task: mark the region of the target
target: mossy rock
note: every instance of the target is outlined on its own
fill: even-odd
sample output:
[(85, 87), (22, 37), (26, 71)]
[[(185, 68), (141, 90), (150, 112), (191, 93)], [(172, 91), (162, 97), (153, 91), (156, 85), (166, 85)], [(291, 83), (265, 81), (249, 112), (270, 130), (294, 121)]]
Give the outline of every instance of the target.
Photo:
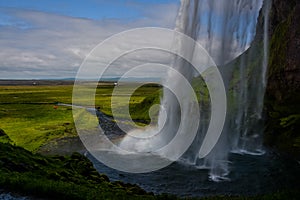
[(40, 197), (46, 197), (52, 199), (117, 199), (118, 196), (122, 199), (149, 199), (148, 197), (152, 198), (152, 195), (148, 195), (143, 189), (136, 185), (121, 183), (112, 183), (106, 175), (99, 174), (93, 167), (92, 163), (85, 157), (79, 153), (75, 153), (70, 156), (58, 156), (48, 157), (33, 153), (19, 147), (4, 143), (0, 145), (0, 187), (6, 189), (19, 192), (26, 192), (26, 194), (37, 195)]
[(13, 143), (13, 142), (5, 132), (3, 129), (0, 129), (0, 142), (5, 143)]
[(6, 136), (6, 134), (3, 129), (0, 128), (0, 138), (2, 136)]
[(299, 68), (298, 62), (296, 58), (300, 56), (299, 51), (294, 49), (295, 41), (299, 40), (299, 35), (295, 34), (300, 31), (299, 20), (299, 13), (300, 5), (294, 1), (290, 1), (286, 2), (277, 0), (280, 4), (273, 3), (273, 7), (276, 8), (273, 12), (279, 14), (278, 12), (284, 12), (280, 17), (271, 15), (271, 19), (277, 17), (278, 21), (270, 21), (274, 26), (272, 32), (273, 32), (270, 43), (270, 52), (268, 72), (268, 84), (265, 99), (266, 119), (265, 142), (267, 145), (272, 146), (287, 154), (300, 159), (300, 131), (300, 85), (297, 80)]

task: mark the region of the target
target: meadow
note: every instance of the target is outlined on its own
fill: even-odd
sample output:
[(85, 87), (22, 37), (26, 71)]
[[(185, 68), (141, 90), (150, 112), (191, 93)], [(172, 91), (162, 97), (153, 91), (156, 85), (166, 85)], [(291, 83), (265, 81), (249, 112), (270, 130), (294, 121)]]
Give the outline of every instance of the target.
[[(65, 137), (77, 137), (76, 130), (74, 126), (72, 111), (72, 107), (63, 104), (72, 104), (72, 96), (73, 84), (65, 85), (48, 84), (50, 85), (20, 85), (0, 86), (0, 127), (10, 138), (11, 142), (28, 150), (35, 152), (43, 145), (52, 140)], [(111, 106), (115, 106), (117, 109), (128, 105), (125, 100), (127, 95), (131, 95), (130, 99), (129, 108), (132, 119), (137, 120), (137, 123), (144, 124), (149, 123), (150, 119), (148, 113), (150, 106), (154, 103), (159, 103), (159, 97), (161, 90), (159, 86), (151, 84), (139, 88), (132, 94), (123, 93), (116, 97), (117, 99), (116, 104), (111, 105), (111, 97), (114, 87), (114, 83), (103, 83), (98, 85), (95, 97), (95, 107), (108, 116), (112, 116)], [(133, 87), (129, 83), (127, 87)], [(119, 117), (123, 117), (121, 113)], [(3, 137), (1, 140), (6, 140)]]

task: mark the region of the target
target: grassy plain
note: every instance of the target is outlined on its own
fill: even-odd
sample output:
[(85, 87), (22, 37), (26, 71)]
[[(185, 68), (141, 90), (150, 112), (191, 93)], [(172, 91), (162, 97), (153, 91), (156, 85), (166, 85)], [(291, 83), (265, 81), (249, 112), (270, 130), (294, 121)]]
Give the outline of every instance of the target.
[[(37, 151), (39, 147), (54, 139), (65, 137), (76, 137), (76, 132), (73, 121), (72, 108), (68, 106), (59, 105), (59, 103), (68, 104), (72, 104), (72, 97), (73, 85), (54, 85), (34, 85), (0, 86), (0, 129), (4, 130), (14, 144), (21, 146), (30, 151)], [(95, 97), (95, 106), (104, 113), (110, 116), (112, 115), (111, 106), (116, 106), (117, 109), (128, 105), (125, 99), (131, 94), (129, 109), (132, 119), (139, 120), (146, 123), (150, 120), (147, 111), (153, 102), (159, 103), (160, 87), (152, 85), (144, 86), (138, 89), (132, 94), (123, 93), (116, 96), (117, 100), (115, 104), (111, 105), (111, 95), (115, 85), (110, 84), (99, 84)], [(128, 87), (132, 87), (129, 83)], [(121, 113), (119, 117), (123, 117)]]

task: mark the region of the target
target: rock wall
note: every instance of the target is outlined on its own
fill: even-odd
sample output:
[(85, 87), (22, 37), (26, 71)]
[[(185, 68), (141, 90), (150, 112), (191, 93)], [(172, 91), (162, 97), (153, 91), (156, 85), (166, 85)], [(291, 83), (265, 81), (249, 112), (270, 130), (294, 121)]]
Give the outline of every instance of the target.
[(268, 72), (267, 76), (268, 82), (265, 99), (266, 117), (266, 143), (292, 155), (300, 158), (300, 75), (300, 0), (294, 0), (290, 1), (282, 0), (273, 0), (270, 15), (270, 50)]

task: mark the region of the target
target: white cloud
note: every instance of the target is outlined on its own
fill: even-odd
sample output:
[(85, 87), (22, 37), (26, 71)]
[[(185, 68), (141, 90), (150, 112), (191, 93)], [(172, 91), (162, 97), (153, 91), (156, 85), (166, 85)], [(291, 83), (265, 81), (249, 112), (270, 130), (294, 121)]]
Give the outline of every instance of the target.
[[(80, 65), (88, 53), (98, 44), (112, 35), (132, 28), (152, 26), (164, 27), (173, 29), (175, 25), (175, 21), (179, 4), (150, 4), (144, 7), (137, 3), (132, 1), (130, 5), (141, 11), (143, 17), (135, 20), (126, 21), (113, 19), (95, 20), (72, 17), (42, 12), (16, 9), (0, 9), (0, 44), (1, 48), (0, 55), (0, 78), (46, 78), (75, 77), (77, 71)], [(243, 2), (246, 4), (241, 8), (250, 11), (243, 13), (242, 20), (237, 16), (232, 15), (230, 4), (226, 1), (210, 1), (216, 4), (210, 5), (209, 0), (205, 0), (200, 10), (202, 26), (200, 30), (198, 40), (210, 53), (216, 62), (228, 61), (236, 56), (245, 50), (245, 46), (241, 47), (241, 41), (232, 34), (238, 30), (246, 31), (255, 29), (255, 24), (248, 26), (248, 21), (253, 22), (253, 18), (256, 18), (258, 8), (251, 8), (247, 5), (255, 5), (260, 6), (260, 0), (250, 3), (248, 0), (235, 2)], [(110, 70), (106, 74), (113, 76), (129, 69), (134, 66), (149, 62), (153, 62), (165, 64), (169, 64), (170, 59), (170, 55), (159, 51), (143, 51), (127, 55), (114, 62)], [(100, 57), (94, 58), (98, 66), (104, 65), (108, 56), (112, 52), (117, 52), (133, 44), (137, 41), (146, 45), (150, 38), (155, 38), (161, 43), (172, 43), (172, 38), (162, 38), (159, 36), (148, 33), (144, 35), (138, 35), (134, 37), (129, 41), (112, 44), (108, 47), (108, 51), (104, 52)], [(218, 30), (218, 27), (222, 27), (222, 20), (227, 17), (224, 13), (232, 18), (230, 22), (233, 26), (228, 26), (228, 30)], [(209, 23), (208, 14), (213, 6), (214, 13)], [(148, 74), (155, 74), (156, 69), (149, 69)], [(221, 51), (223, 45), (229, 48), (225, 51)], [(249, 28), (244, 30), (243, 26)], [(207, 38), (212, 35), (213, 38)], [(239, 36), (243, 36), (241, 32)]]
[[(132, 28), (150, 26), (156, 26), (172, 28), (174, 27), (178, 4), (164, 4), (162, 5), (149, 5), (153, 7), (141, 8), (145, 17), (134, 21), (110, 20), (94, 20), (64, 16), (60, 15), (42, 12), (16, 9), (1, 9), (1, 12), (5, 14), (10, 19), (0, 23), (0, 47), (1, 45), (0, 58), (1, 62), (0, 67), (1, 71), (0, 78), (45, 78), (74, 77), (81, 63), (85, 57), (94, 47), (105, 39), (112, 35)], [(144, 35), (145, 38), (151, 36)], [(122, 44), (126, 46), (131, 44)], [(120, 47), (111, 47), (115, 49)], [(148, 11), (152, 10), (157, 12)]]

